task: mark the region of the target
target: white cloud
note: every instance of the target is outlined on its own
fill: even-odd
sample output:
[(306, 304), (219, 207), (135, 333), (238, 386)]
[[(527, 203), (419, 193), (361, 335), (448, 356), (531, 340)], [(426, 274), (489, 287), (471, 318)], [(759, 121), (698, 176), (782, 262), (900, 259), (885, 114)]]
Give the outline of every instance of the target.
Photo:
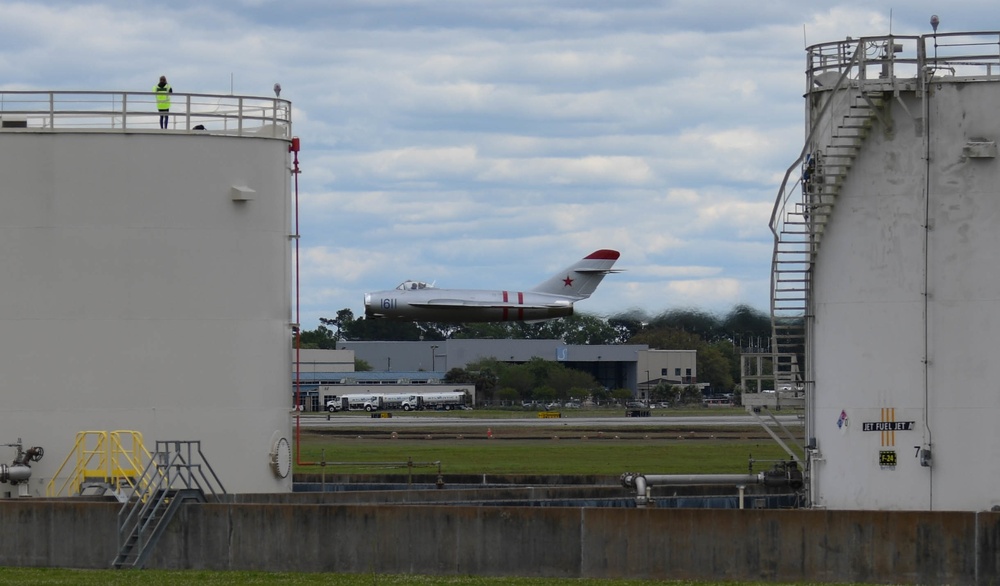
[(610, 313), (636, 307), (655, 313), (680, 305), (723, 311), (736, 302), (767, 309), (771, 237), (767, 224), (781, 178), (803, 145), (804, 45), (866, 35), (928, 33), (930, 13), (939, 13), (943, 30), (975, 30), (995, 6), (983, 0), (971, 0), (960, 7), (919, 0), (895, 7), (884, 1), (843, 0), (823, 6), (787, 0), (768, 2), (677, 0), (653, 3), (533, 1), (291, 0), (178, 0), (167, 5), (146, 0), (0, 2), (0, 88), (144, 90), (165, 73), (177, 91), (269, 95), (276, 80), (293, 104), (294, 133), (302, 138), (300, 198), (304, 326), (347, 306), (359, 314), (364, 291), (392, 287), (405, 278), (439, 279), (458, 287), (530, 286), (596, 248), (618, 248), (626, 274), (612, 275), (580, 310)]

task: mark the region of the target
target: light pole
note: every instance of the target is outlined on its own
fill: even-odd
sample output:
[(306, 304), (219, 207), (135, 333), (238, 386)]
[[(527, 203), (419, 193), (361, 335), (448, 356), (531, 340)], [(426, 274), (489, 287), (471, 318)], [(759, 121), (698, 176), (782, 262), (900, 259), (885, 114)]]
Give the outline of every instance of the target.
[(438, 345), (431, 345), (432, 355), (432, 372), (436, 372), (436, 351), (438, 347)]

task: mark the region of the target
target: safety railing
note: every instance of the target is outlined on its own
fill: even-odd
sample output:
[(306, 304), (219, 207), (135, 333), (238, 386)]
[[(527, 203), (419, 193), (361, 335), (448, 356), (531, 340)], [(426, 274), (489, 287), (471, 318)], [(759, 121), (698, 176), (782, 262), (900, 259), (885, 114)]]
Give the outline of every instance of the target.
[[(79, 494), (80, 488), (87, 478), (99, 478), (104, 479), (107, 475), (107, 459), (108, 431), (82, 431), (77, 433), (74, 446), (46, 486), (46, 496), (51, 497), (60, 496), (66, 494), (68, 489), (72, 487), (72, 494)], [(68, 476), (63, 477), (62, 473), (71, 460), (74, 467)], [(63, 482), (58, 484), (59, 478), (63, 478)]]
[(110, 483), (117, 494), (124, 489), (130, 489), (130, 492), (141, 492), (145, 490), (148, 480), (143, 478), (141, 474), (147, 462), (151, 460), (151, 455), (144, 445), (142, 433), (136, 431), (114, 431), (109, 433), (110, 443), (110, 454), (109, 463), (111, 467)]
[[(144, 446), (142, 435), (139, 431), (117, 430), (119, 431), (78, 431), (73, 448), (46, 486), (46, 496), (51, 497), (80, 494), (88, 483), (99, 485), (118, 493), (124, 489), (135, 490), (141, 478), (141, 473), (151, 456)], [(70, 461), (74, 462), (73, 468), (65, 478), (62, 475)]]
[(169, 114), (158, 111), (157, 94), (153, 92), (73, 91), (0, 91), (0, 131), (44, 132), (53, 131), (128, 132), (160, 132), (160, 115), (169, 115), (167, 131), (287, 138), (291, 135), (291, 106), (289, 101), (278, 98), (190, 93), (172, 93)]
[(844, 40), (813, 45), (807, 48), (807, 90), (823, 85), (823, 79), (833, 79), (848, 70), (847, 78), (853, 80), (893, 80), (918, 79), (922, 71), (937, 76), (951, 76), (961, 79), (994, 79), (1000, 76), (1000, 31), (943, 33), (919, 36), (902, 36), (888, 35)]
[(124, 502), (118, 514), (119, 528), (119, 552), (112, 564), (116, 568), (130, 567), (141, 568), (148, 558), (163, 532), (181, 506), (188, 502), (224, 502), (227, 494), (220, 480), (201, 450), (201, 441), (157, 441), (155, 453), (141, 474), (142, 479), (139, 484), (143, 489)]

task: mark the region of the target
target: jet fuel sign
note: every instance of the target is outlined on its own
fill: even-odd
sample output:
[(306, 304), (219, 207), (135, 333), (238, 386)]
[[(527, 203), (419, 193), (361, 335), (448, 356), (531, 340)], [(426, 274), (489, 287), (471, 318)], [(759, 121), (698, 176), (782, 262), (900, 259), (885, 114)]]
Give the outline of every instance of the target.
[(915, 421), (883, 421), (881, 422), (863, 422), (862, 427), (862, 431), (875, 431), (879, 432), (894, 431), (911, 431), (915, 429)]

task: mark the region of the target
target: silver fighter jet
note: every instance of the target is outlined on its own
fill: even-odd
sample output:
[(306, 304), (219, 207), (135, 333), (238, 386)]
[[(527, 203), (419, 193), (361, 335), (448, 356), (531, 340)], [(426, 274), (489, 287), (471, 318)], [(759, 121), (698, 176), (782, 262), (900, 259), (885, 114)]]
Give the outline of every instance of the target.
[(381, 318), (412, 321), (425, 321), (459, 323), (511, 321), (540, 321), (573, 315), (574, 302), (590, 297), (606, 274), (620, 271), (611, 269), (620, 256), (618, 251), (603, 249), (594, 252), (528, 291), (516, 291), (440, 289), (421, 281), (405, 281), (393, 290), (373, 292), (365, 294), (365, 313), (368, 318)]

